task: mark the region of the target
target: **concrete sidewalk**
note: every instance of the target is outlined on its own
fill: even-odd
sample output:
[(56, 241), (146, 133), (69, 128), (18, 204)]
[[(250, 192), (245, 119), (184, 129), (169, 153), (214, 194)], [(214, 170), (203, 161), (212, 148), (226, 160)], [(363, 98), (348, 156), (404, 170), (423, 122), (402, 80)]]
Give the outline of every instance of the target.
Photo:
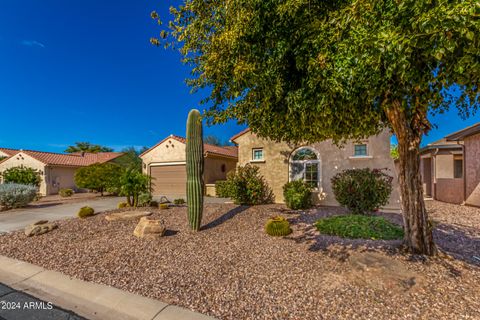
[(87, 282), (70, 277), (58, 272), (50, 271), (35, 265), (2, 256), (0, 256), (0, 282), (7, 286), (26, 293), (66, 310), (69, 310), (85, 318), (95, 320), (199, 320), (214, 320), (214, 318), (172, 305), (104, 285)]

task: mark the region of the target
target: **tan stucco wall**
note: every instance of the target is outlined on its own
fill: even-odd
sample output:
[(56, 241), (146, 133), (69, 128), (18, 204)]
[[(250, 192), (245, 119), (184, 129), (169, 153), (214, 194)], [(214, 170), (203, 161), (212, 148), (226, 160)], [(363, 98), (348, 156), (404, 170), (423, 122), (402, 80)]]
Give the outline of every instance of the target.
[(0, 158), (7, 157), (8, 157), (10, 156), (6, 153), (0, 150)]
[(45, 165), (41, 162), (37, 160), (22, 152), (21, 152), (12, 157), (0, 163), (0, 173), (10, 168), (22, 166), (32, 168), (40, 171), (42, 180), (39, 189), (39, 193), (43, 195), (48, 194), (46, 178), (45, 171)]
[[(223, 157), (219, 157), (208, 155), (205, 159), (204, 180), (206, 184), (213, 184), (219, 180), (226, 180), (227, 174), (231, 171), (235, 169), (237, 163), (237, 159), (231, 159)], [(225, 171), (221, 171), (223, 164), (225, 167)]]
[[(367, 144), (368, 152), (368, 158), (353, 158), (355, 143), (349, 142), (341, 148), (337, 147), (330, 141), (326, 141), (308, 145), (317, 152), (321, 161), (321, 188), (322, 194), (316, 193), (317, 203), (324, 205), (338, 205), (333, 194), (330, 181), (335, 174), (349, 168), (388, 168), (387, 172), (394, 177), (394, 189), (391, 196), (390, 201), (386, 208), (395, 210), (400, 208), (400, 202), (397, 178), (393, 160), (390, 156), (390, 142), (391, 136), (387, 130), (377, 136), (373, 136), (368, 139), (364, 140)], [(239, 147), (239, 165), (244, 165), (250, 163), (259, 167), (262, 174), (274, 192), (276, 202), (284, 202), (282, 186), (289, 181), (289, 162), (290, 156), (299, 146), (290, 145), (286, 143), (277, 143), (265, 139), (259, 138), (254, 134), (249, 132), (235, 139)], [(264, 152), (264, 162), (252, 162), (252, 148), (263, 148)]]
[[(480, 183), (480, 134), (476, 134), (465, 138), (464, 142), (465, 146), (465, 162), (466, 190), (466, 194), (468, 198)], [(476, 204), (480, 206), (480, 203)]]
[(155, 163), (176, 162), (183, 162), (187, 159), (185, 159), (186, 148), (185, 144), (178, 141), (174, 139), (168, 139), (150, 151), (142, 156), (141, 157), (143, 164), (143, 171), (146, 175), (149, 172), (148, 168), (151, 164)]
[(57, 194), (59, 190), (63, 188), (67, 188), (76, 189), (76, 186), (74, 180), (74, 175), (77, 168), (67, 167), (47, 167), (46, 170), (47, 174), (48, 188), (48, 194)]
[(436, 165), (435, 166), (435, 178), (438, 179), (452, 179), (454, 176), (454, 156), (451, 154), (447, 154), (445, 155), (436, 155), (435, 158)]

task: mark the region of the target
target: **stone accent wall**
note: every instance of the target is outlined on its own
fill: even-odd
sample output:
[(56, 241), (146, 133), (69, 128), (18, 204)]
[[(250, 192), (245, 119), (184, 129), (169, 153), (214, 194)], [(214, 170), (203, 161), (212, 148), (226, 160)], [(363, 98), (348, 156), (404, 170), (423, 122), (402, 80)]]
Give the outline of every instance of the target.
[[(352, 168), (386, 168), (389, 174), (394, 177), (394, 189), (391, 196), (390, 201), (386, 208), (398, 210), (400, 206), (397, 178), (393, 159), (390, 156), (390, 140), (391, 136), (386, 130), (378, 135), (365, 140), (368, 146), (368, 157), (353, 157), (355, 143), (350, 142), (341, 148), (337, 147), (330, 141), (326, 141), (313, 144), (309, 146), (318, 152), (321, 162), (321, 192), (317, 192), (314, 196), (317, 203), (324, 205), (339, 205), (333, 196), (330, 180), (337, 173), (345, 169)], [(247, 132), (234, 140), (239, 145), (239, 165), (244, 165), (250, 163), (259, 167), (262, 175), (263, 175), (275, 194), (275, 201), (280, 203), (284, 202), (282, 186), (289, 181), (289, 163), (290, 155), (301, 146), (284, 143), (278, 143), (268, 140), (260, 138), (251, 132)], [(263, 162), (252, 161), (252, 148), (263, 148), (264, 158)]]
[(464, 138), (465, 151), (465, 155), (464, 159), (466, 182), (466, 194), (468, 198), (480, 182), (480, 133)]
[(464, 188), (463, 183), (463, 179), (459, 179), (451, 178), (453, 179), (441, 178), (437, 178), (435, 185), (435, 199), (441, 201), (450, 203), (459, 204), (463, 203), (464, 199), (464, 194), (463, 192)]

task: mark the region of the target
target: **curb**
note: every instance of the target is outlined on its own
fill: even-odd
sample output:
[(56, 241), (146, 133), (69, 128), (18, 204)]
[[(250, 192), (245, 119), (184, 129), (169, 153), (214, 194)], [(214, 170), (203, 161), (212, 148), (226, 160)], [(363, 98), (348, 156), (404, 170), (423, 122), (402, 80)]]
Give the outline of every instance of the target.
[(108, 286), (84, 281), (70, 277), (58, 272), (48, 270), (32, 264), (0, 255), (0, 282), (17, 290), (22, 291), (40, 299), (47, 300), (60, 307), (71, 311), (92, 320), (196, 320), (215, 320), (215, 318), (198, 313), (182, 308)]

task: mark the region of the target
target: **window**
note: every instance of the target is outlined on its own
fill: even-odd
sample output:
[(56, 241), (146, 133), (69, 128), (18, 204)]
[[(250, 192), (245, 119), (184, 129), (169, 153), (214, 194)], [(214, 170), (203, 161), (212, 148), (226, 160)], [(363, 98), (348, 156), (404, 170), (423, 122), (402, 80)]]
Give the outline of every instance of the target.
[(226, 166), (227, 165), (223, 164), (221, 166), (221, 171), (223, 174), (226, 170)]
[(320, 184), (320, 162), (316, 153), (311, 149), (306, 147), (298, 150), (292, 155), (290, 165), (290, 180), (303, 180), (313, 188), (319, 188)]
[(454, 159), (454, 178), (463, 178), (463, 159)]
[(252, 149), (252, 160), (255, 161), (260, 161), (264, 160), (263, 151), (263, 149), (259, 148), (255, 149)]
[(358, 144), (354, 146), (354, 156), (367, 156), (367, 145), (365, 144)]

